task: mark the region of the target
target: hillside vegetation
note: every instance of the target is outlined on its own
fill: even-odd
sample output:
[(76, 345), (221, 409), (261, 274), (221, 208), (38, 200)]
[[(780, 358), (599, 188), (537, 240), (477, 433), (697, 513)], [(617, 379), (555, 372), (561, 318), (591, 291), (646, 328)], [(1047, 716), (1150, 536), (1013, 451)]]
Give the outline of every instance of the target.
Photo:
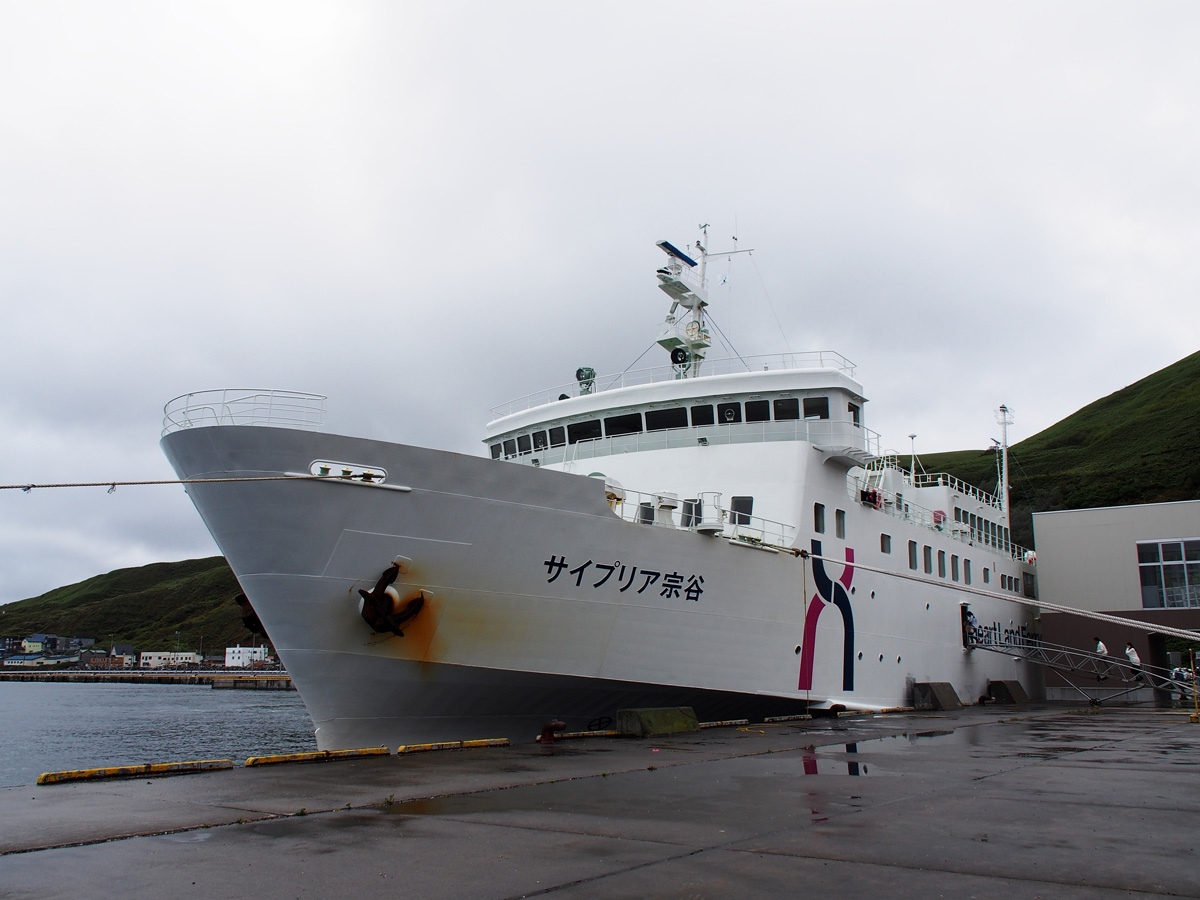
[[(1131, 385), (1089, 405), (1059, 423), (1010, 448), (1012, 535), (1017, 544), (1033, 548), (1032, 511), (1200, 499), (1200, 352)], [(0, 608), (0, 635), (19, 636), (40, 632), (93, 637), (105, 647), (112, 641), (132, 643), (138, 650), (174, 650), (178, 636), (180, 650), (199, 651), (201, 638), (209, 650), (254, 641), (242, 624), (240, 607), (233, 601), (241, 590), (223, 558), (215, 557), (119, 570)], [(997, 487), (996, 453), (972, 450), (933, 454), (920, 458), (926, 472), (947, 472), (991, 492)]]
[[(1060, 422), (1010, 448), (1010, 497), (1013, 540), (1025, 547), (1034, 547), (1031, 512), (1200, 499), (1200, 353), (1196, 353), (1115, 393), (1096, 401)], [(927, 455), (919, 458), (927, 472), (948, 472), (987, 490), (994, 491), (998, 479), (994, 452), (960, 451)]]
[(241, 609), (233, 599), (241, 592), (238, 583), (222, 556), (115, 570), (35, 597), (0, 607), (0, 635), (23, 637), (36, 632), (95, 638), (98, 646), (108, 648), (112, 642), (132, 644), (138, 651), (151, 650), (175, 651), (177, 643), (181, 651), (200, 652), (201, 639), (207, 654), (219, 652), (226, 646), (251, 645), (254, 638), (242, 625)]

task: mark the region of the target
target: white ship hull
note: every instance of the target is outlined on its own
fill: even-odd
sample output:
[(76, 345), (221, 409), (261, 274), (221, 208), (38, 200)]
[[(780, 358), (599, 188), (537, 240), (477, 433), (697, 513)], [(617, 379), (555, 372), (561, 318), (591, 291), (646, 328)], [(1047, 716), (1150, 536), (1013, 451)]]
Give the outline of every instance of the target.
[[(555, 717), (572, 730), (605, 727), (621, 707), (692, 705), (702, 720), (800, 711), (806, 704), (875, 710), (907, 704), (913, 682), (950, 682), (965, 700), (986, 694), (989, 680), (1017, 679), (1036, 694), (1040, 675), (1010, 656), (964, 651), (959, 602), (966, 598), (982, 625), (1033, 632), (1031, 613), (996, 591), (965, 593), (961, 585), (908, 572), (904, 555), (880, 552), (881, 528), (899, 548), (913, 538), (961, 554), (964, 545), (846, 497), (846, 466), (822, 465), (815, 447), (801, 441), (763, 451), (793, 453), (800, 475), (788, 501), (798, 509), (825, 496), (847, 508), (845, 539), (800, 528), (793, 545), (829, 559), (854, 559), (851, 569), (690, 530), (624, 521), (609, 508), (602, 479), (389, 443), (275, 427), (185, 427), (164, 436), (162, 447), (181, 479), (239, 479), (189, 483), (188, 492), (255, 609), (310, 711), (322, 749), (492, 737), (528, 738)], [(395, 586), (403, 599), (424, 597), (424, 605), (400, 635), (374, 632), (360, 615), (361, 597), (399, 557), (403, 568)], [(250, 479), (310, 472), (319, 460), (337, 460), (388, 472), (385, 486), (328, 478)], [(816, 583), (822, 569), (846, 587), (838, 603)], [(975, 562), (1020, 577), (1020, 563), (996, 552), (999, 559)], [(623, 458), (610, 457), (604, 469), (619, 471)]]

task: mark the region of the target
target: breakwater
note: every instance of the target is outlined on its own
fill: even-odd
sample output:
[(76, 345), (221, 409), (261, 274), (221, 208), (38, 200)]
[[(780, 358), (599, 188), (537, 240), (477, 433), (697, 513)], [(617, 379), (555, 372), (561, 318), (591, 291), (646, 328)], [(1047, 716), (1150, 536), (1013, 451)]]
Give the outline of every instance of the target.
[(214, 689), (261, 690), (294, 690), (289, 674), (285, 672), (257, 673), (242, 674), (222, 671), (186, 672), (140, 671), (136, 670), (112, 671), (59, 670), (48, 672), (0, 672), (0, 682), (102, 683), (115, 684), (161, 684), (209, 686)]

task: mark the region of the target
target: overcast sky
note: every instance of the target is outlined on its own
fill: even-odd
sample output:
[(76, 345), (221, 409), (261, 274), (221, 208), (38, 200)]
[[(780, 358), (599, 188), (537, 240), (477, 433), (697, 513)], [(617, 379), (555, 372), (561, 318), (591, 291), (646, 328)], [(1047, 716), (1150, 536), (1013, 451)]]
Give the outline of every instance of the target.
[[(569, 380), (580, 364), (616, 374), (650, 347), (668, 302), (655, 286), (659, 238), (686, 245), (710, 222), (710, 249), (755, 248), (754, 256), (714, 265), (713, 317), (740, 354), (834, 348), (855, 362), (869, 401), (864, 418), (890, 448), (923, 452), (988, 446), (1000, 402), (1015, 409), (1014, 442), (1197, 350), (1200, 277), (1200, 6), (1194, 3), (546, 2), (67, 2), (0, 0), (0, 484), (172, 478), (157, 445), (164, 402), (189, 390), (265, 386), (328, 394), (328, 430), (476, 453), (492, 405)], [(0, 604), (117, 568), (217, 553), (181, 487), (0, 491)]]

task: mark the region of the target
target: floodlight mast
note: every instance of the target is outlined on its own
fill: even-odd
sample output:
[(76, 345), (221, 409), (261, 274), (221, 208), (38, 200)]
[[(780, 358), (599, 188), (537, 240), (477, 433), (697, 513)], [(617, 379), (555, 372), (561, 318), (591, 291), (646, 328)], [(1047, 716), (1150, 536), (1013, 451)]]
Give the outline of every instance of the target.
[[(1008, 445), (1007, 430), (1009, 425), (1013, 423), (1014, 419), (1010, 409), (1003, 403), (996, 411), (996, 420), (1002, 427), (1002, 439), (1000, 445), (1000, 458), (998, 496), (1003, 511), (1008, 514), (1009, 502), (1008, 467), (1007, 463)], [(1008, 525), (1011, 529), (1011, 520)]]
[[(737, 250), (711, 254), (706, 249), (708, 226), (700, 226), (702, 237), (695, 245), (698, 251), (699, 262), (667, 241), (658, 241), (657, 246), (670, 257), (668, 263), (656, 271), (660, 288), (673, 299), (657, 342), (671, 354), (671, 359), (677, 378), (697, 377), (711, 342), (704, 311), (707, 305), (706, 266), (709, 257), (724, 257), (753, 250)], [(684, 321), (677, 321), (676, 312), (681, 305), (688, 311)]]

